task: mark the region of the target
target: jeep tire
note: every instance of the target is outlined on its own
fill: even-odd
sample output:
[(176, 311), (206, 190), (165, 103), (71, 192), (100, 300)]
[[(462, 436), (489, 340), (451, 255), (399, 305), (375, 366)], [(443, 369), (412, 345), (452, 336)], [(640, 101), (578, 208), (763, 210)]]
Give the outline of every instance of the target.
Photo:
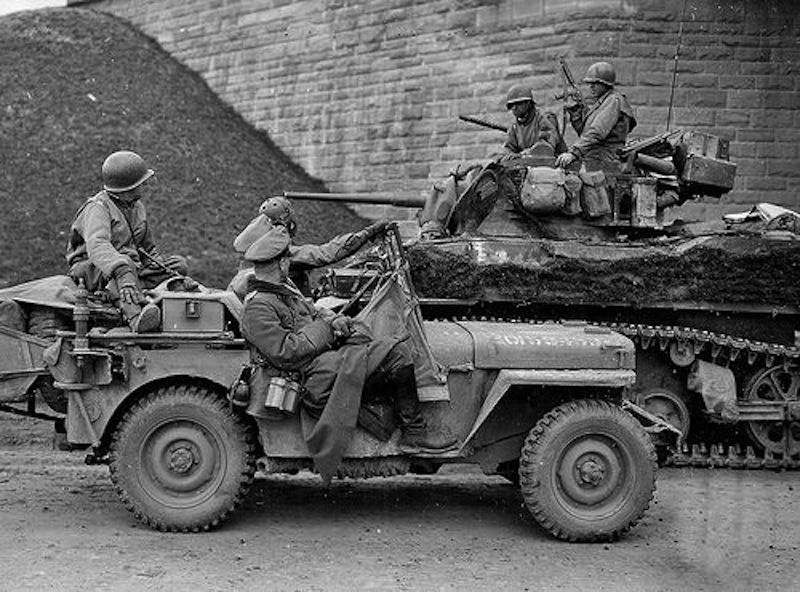
[(606, 401), (586, 399), (569, 402), (556, 407), (539, 420), (527, 437), (520, 457), (520, 486), (526, 506), (540, 525), (554, 536), (568, 541), (583, 542), (615, 540), (638, 521), (647, 509), (655, 491), (656, 457), (651, 439), (636, 420), (618, 406)]
[(112, 482), (124, 504), (139, 520), (157, 530), (191, 532), (204, 531), (221, 523), (240, 503), (252, 482), (255, 471), (255, 438), (245, 422), (222, 397), (204, 388), (190, 385), (176, 385), (156, 390), (137, 402), (125, 414), (115, 432), (111, 445), (109, 463)]

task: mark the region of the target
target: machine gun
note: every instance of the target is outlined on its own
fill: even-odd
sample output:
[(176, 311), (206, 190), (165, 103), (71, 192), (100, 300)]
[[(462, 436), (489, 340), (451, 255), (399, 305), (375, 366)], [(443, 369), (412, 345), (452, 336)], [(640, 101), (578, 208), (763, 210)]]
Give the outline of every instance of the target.
[(487, 128), (496, 130), (506, 132), (508, 128), (502, 125), (490, 122), (477, 118), (471, 116), (463, 115), (459, 115), (460, 120), (482, 126)]

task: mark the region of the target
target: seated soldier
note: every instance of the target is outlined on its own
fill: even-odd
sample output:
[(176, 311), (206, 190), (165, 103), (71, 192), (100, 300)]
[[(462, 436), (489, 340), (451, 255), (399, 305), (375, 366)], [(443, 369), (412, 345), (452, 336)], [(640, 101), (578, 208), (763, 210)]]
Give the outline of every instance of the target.
[[(253, 265), (243, 257), (248, 248), (271, 228), (276, 225), (284, 226), (288, 230), (290, 238), (294, 236), (297, 226), (293, 209), (288, 199), (280, 195), (265, 200), (259, 208), (259, 213), (234, 240), (234, 248), (241, 257), (240, 269), (228, 285), (228, 290), (233, 291), (242, 301), (247, 293), (247, 282), (253, 274)], [(357, 232), (341, 234), (322, 245), (305, 244), (301, 245), (291, 244), (289, 248), (289, 258), (294, 271), (299, 271), (326, 266), (339, 261), (355, 253), (366, 243), (383, 232), (388, 224), (385, 220), (370, 225)]]
[[(554, 115), (537, 109), (532, 88), (522, 85), (515, 85), (507, 93), (506, 108), (514, 117), (514, 121), (508, 129), (506, 139), (499, 153), (492, 155), (492, 162), (508, 162), (529, 156), (536, 145), (545, 142), (551, 145), (556, 155), (566, 150), (566, 145), (558, 129), (557, 121)], [(445, 236), (447, 223), (458, 200), (471, 183), (478, 177), (485, 167), (477, 164), (462, 170), (456, 169), (444, 180), (434, 185), (419, 218), (421, 234), (423, 239), (441, 238)]]
[[(378, 394), (364, 392), (365, 384), (381, 389), (380, 395), (391, 398), (402, 431), (399, 446), (407, 452), (440, 452), (452, 449), (458, 441), (444, 434), (428, 432), (418, 396), (412, 354), (405, 342), (397, 339), (374, 339), (362, 324), (326, 309), (316, 309), (288, 278), (290, 239), (288, 231), (283, 226), (274, 226), (247, 249), (244, 257), (254, 265), (254, 273), (249, 279), (241, 330), (250, 345), (253, 363), (271, 376), (287, 377), (299, 374), (304, 379), (303, 404), (312, 417), (319, 417), (319, 424), (334, 426), (326, 431), (334, 437), (346, 437), (335, 432), (342, 425), (355, 426), (361, 403)], [(346, 443), (339, 449), (343, 455)], [(315, 449), (308, 443), (313, 455)]]
[(142, 199), (150, 195), (152, 187), (146, 182), (155, 174), (138, 154), (128, 151), (117, 151), (108, 156), (101, 167), (104, 189), (84, 202), (78, 210), (70, 228), (66, 258), (69, 266), (69, 276), (77, 283), (81, 281), (90, 292), (106, 289), (122, 312), (123, 317), (134, 332), (147, 332), (157, 330), (160, 325), (160, 310), (145, 297), (142, 290), (152, 288), (175, 274), (184, 275), (188, 272), (185, 258), (178, 256), (162, 258), (153, 239)]

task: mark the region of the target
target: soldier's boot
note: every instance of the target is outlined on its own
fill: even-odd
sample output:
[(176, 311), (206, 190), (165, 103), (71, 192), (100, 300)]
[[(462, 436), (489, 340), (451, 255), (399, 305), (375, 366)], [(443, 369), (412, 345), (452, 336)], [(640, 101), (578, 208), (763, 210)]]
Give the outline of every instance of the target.
[(121, 304), (122, 313), (131, 330), (136, 333), (144, 333), (157, 331), (161, 324), (161, 312), (157, 305), (149, 302), (143, 306), (131, 304)]
[(424, 453), (434, 454), (447, 452), (454, 449), (458, 446), (458, 440), (450, 434), (442, 431), (430, 431), (421, 412), (421, 404), (419, 400), (413, 366), (405, 366), (397, 371), (393, 377), (396, 392), (395, 407), (400, 424), (402, 433), (398, 445), (402, 451), (409, 454)]

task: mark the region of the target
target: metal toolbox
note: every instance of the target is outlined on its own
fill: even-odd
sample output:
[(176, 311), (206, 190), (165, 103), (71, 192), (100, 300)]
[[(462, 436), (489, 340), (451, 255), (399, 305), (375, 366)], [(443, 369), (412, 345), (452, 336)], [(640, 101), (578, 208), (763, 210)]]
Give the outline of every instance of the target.
[(694, 153), (688, 153), (681, 174), (681, 179), (686, 182), (702, 186), (712, 193), (719, 192), (723, 193), (729, 191), (733, 188), (736, 172), (736, 164), (727, 161), (709, 157)]
[(216, 295), (210, 294), (177, 292), (164, 294), (162, 298), (162, 326), (164, 332), (183, 332), (216, 333), (224, 331), (225, 308)]

